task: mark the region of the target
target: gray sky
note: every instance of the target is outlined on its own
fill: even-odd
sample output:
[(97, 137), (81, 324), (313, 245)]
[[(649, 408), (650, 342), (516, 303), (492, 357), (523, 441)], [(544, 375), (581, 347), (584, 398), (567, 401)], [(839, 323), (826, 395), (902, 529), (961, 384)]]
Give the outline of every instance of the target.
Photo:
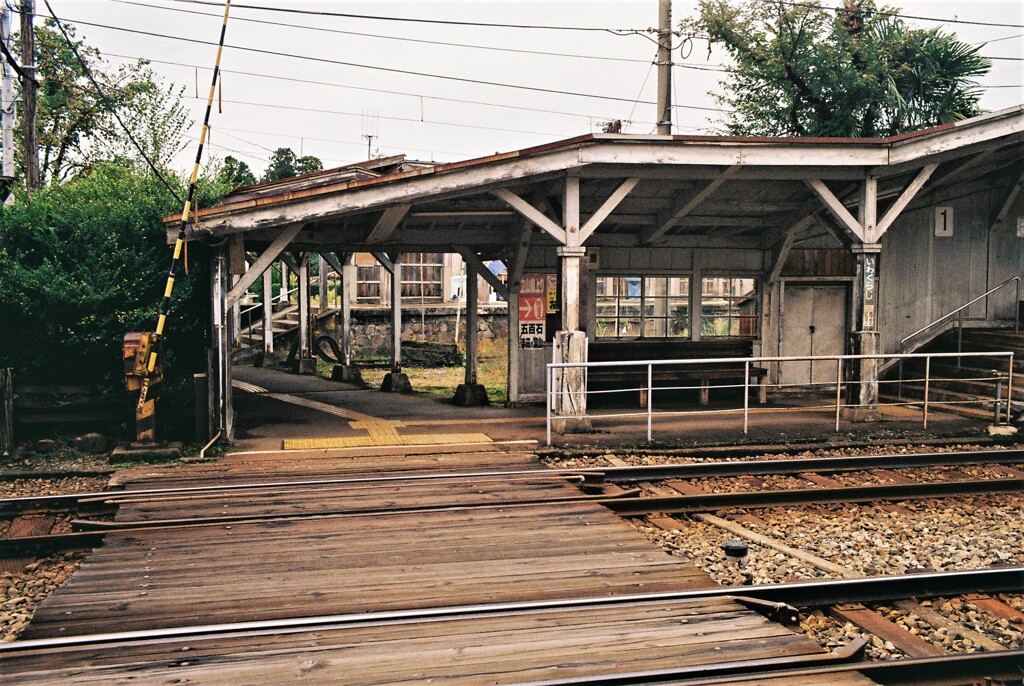
[[(223, 61), (222, 111), (213, 110), (210, 155), (232, 155), (249, 163), (260, 174), (272, 149), (282, 146), (320, 157), (327, 168), (367, 158), (367, 134), (376, 156), (403, 153), (417, 160), (452, 161), (521, 148), (600, 130), (601, 122), (621, 118), (626, 133), (653, 132), (656, 75), (651, 63), (656, 47), (650, 34), (617, 36), (609, 32), (470, 27), (258, 11), (233, 7)], [(74, 23), (80, 35), (115, 63), (141, 57), (153, 60), (152, 68), (168, 83), (183, 85), (195, 122), (190, 134), (197, 139), (215, 51), (214, 46), (175, 40), (174, 36), (215, 43), (220, 31), (222, 7), (157, 0), (49, 0), (58, 16)], [(354, 14), (476, 22), (644, 30), (657, 24), (657, 0), (586, 1), (361, 1), (240, 0), (245, 4)], [(994, 61), (981, 106), (992, 111), (1024, 102), (1024, 28), (946, 24), (946, 28), (970, 43), (988, 42), (984, 55), (1017, 59)], [(698, 39), (673, 53), (674, 67), (674, 104), (699, 108), (718, 107), (708, 92), (716, 89), (723, 55)], [(907, 15), (1024, 25), (1024, 2), (1017, 0), (905, 0), (898, 6)], [(675, 110), (674, 133), (707, 133), (718, 117), (715, 112), (680, 107)], [(410, 71), (558, 91), (553, 93), (471, 83), (344, 65), (339, 62)], [(693, 11), (693, 1), (673, 0), (673, 24)], [(185, 170), (196, 153), (193, 140), (177, 165)], [(259, 53), (239, 47), (317, 58), (323, 62)], [(526, 51), (615, 59), (530, 54)], [(912, 24), (931, 28), (936, 22), (911, 20)], [(571, 96), (564, 92), (596, 95), (604, 98)], [(42, 0), (37, 0), (39, 15), (47, 12)], [(88, 22), (126, 30), (77, 23)]]

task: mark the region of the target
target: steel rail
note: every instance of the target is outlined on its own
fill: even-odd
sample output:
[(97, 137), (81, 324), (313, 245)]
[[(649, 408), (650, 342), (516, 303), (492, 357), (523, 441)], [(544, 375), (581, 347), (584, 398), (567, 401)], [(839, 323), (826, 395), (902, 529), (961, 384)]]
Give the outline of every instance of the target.
[(720, 493), (672, 496), (649, 496), (609, 500), (603, 504), (621, 516), (635, 516), (654, 512), (673, 513), (690, 513), (733, 508), (758, 508), (815, 503), (854, 503), (957, 496), (971, 494), (1010, 492), (1021, 492), (1024, 487), (1024, 478), (984, 480), (965, 480), (903, 484), (875, 484), (862, 486)]
[(576, 469), (526, 470), (457, 472), (230, 484), (174, 488), (142, 489), (0, 499), (0, 517), (30, 512), (111, 511), (108, 501), (160, 496), (182, 496), (251, 490), (265, 491), (283, 488), (400, 483), (454, 479), (535, 478), (569, 479), (580, 476), (589, 482), (627, 483), (667, 479), (714, 478), (747, 475), (781, 475), (805, 472), (834, 473), (872, 469), (913, 468), (975, 464), (1024, 464), (1024, 449), (926, 453), (890, 454), (867, 456), (805, 458), (790, 458), (771, 460), (738, 460), (617, 467), (612, 466)]
[(121, 522), (115, 521), (75, 520), (71, 524), (77, 531), (71, 534), (23, 537), (5, 539), (0, 557), (19, 557), (32, 552), (51, 552), (57, 550), (77, 550), (94, 546), (96, 540), (83, 534), (133, 532), (159, 529), (253, 524), (271, 521), (290, 521), (333, 518), (372, 517), (474, 510), (507, 509), (545, 505), (561, 505), (594, 504), (604, 506), (621, 516), (640, 516), (656, 512), (669, 513), (692, 513), (734, 508), (749, 509), (812, 503), (870, 502), (958, 496), (968, 494), (1018, 492), (1024, 489), (1024, 478), (1001, 479), (859, 486), (686, 495), (637, 497), (637, 491), (626, 491), (613, 497), (588, 495), (498, 502), (487, 501), (403, 507), (328, 509), (312, 512), (286, 512)]
[[(982, 683), (986, 679), (995, 680), (985, 683), (1019, 683), (1024, 667), (1024, 650), (1008, 650), (989, 653), (965, 653), (922, 658), (910, 658), (872, 662), (844, 662), (829, 666), (785, 668), (777, 667), (784, 658), (773, 658), (715, 665), (703, 665), (615, 674), (563, 678), (554, 680), (520, 682), (515, 686), (627, 686), (667, 682), (689, 686), (700, 686), (716, 684), (736, 684), (736, 676), (744, 676), (751, 683), (762, 683), (760, 679), (805, 679), (815, 676), (814, 683), (827, 684), (833, 682), (831, 678), (845, 674), (860, 673), (885, 686), (959, 686)], [(754, 669), (742, 670), (747, 664)]]
[(747, 598), (797, 607), (810, 607), (849, 603), (867, 603), (914, 597), (956, 596), (971, 592), (1018, 592), (1024, 585), (1024, 566), (1001, 568), (789, 583), (738, 587), (713, 587), (671, 592), (613, 596), (513, 602), (329, 615), (81, 635), (0, 643), (0, 656), (38, 650), (63, 650), (74, 647), (146, 641), (184, 639), (192, 641), (214, 639), (222, 635), (241, 636), (277, 635), (375, 625), (421, 622), (443, 622), (490, 616), (591, 609), (610, 606), (646, 603), (698, 601), (724, 598), (742, 601)]

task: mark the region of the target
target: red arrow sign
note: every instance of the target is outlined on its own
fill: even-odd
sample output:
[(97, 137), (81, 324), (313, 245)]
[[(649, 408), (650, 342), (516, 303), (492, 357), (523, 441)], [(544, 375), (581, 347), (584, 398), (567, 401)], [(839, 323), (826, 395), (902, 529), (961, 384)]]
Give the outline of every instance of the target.
[(546, 315), (546, 298), (542, 295), (520, 295), (519, 300), (519, 317), (521, 322), (541, 322), (545, 321)]

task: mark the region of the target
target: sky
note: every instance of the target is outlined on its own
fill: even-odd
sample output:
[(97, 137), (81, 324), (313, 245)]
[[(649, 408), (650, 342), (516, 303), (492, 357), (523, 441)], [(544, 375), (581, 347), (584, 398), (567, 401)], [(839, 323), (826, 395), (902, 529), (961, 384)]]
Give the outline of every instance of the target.
[[(284, 13), (233, 6), (227, 28), (220, 101), (213, 110), (207, 160), (231, 155), (248, 163), (259, 176), (274, 148), (291, 147), (296, 153), (317, 155), (328, 168), (384, 155), (405, 154), (411, 159), (450, 162), (532, 146), (601, 130), (603, 122), (620, 119), (625, 133), (649, 134), (654, 131), (656, 90), (655, 41), (648, 29), (657, 25), (658, 0), (584, 1), (479, 0), (447, 1), (239, 0), (239, 4), (281, 8)], [(175, 165), (188, 170), (195, 154), (223, 13), (222, 4), (168, 0), (49, 0), (54, 12), (115, 65), (146, 57), (163, 84), (182, 86), (193, 120), (187, 147)], [(992, 26), (907, 19), (912, 25), (930, 28), (939, 24), (969, 43), (987, 43), (982, 54), (998, 58), (984, 80), (983, 109), (996, 110), (1024, 103), (1024, 0), (905, 0), (887, 4), (907, 15), (1010, 25)], [(673, 39), (673, 134), (713, 133), (721, 115), (714, 97), (727, 57), (701, 39)], [(558, 27), (549, 29), (451, 25), (398, 18)], [(694, 11), (695, 1), (673, 0), (673, 25)], [(303, 10), (390, 18), (341, 17), (307, 14)], [(37, 0), (37, 14), (48, 14), (44, 0)]]

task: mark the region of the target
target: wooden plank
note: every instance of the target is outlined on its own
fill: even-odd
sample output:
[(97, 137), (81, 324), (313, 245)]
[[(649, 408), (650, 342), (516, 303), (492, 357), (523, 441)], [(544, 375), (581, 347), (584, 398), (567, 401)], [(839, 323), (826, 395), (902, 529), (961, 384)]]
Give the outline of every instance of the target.
[(0, 456), (8, 456), (13, 449), (14, 443), (12, 368), (0, 368)]
[(1009, 605), (997, 599), (986, 594), (976, 593), (970, 593), (962, 597), (966, 602), (975, 604), (979, 609), (1000, 619), (1005, 619), (1018, 625), (1024, 625), (1024, 613)]
[(860, 604), (852, 603), (836, 605), (830, 608), (828, 613), (842, 621), (850, 622), (854, 624), (885, 641), (889, 641), (900, 651), (911, 657), (924, 657), (947, 654), (945, 650), (938, 646), (932, 644), (887, 619), (876, 612)]
[(14, 393), (18, 395), (40, 394), (59, 395), (88, 395), (91, 391), (90, 387), (86, 386), (58, 385), (18, 385), (14, 387)]

